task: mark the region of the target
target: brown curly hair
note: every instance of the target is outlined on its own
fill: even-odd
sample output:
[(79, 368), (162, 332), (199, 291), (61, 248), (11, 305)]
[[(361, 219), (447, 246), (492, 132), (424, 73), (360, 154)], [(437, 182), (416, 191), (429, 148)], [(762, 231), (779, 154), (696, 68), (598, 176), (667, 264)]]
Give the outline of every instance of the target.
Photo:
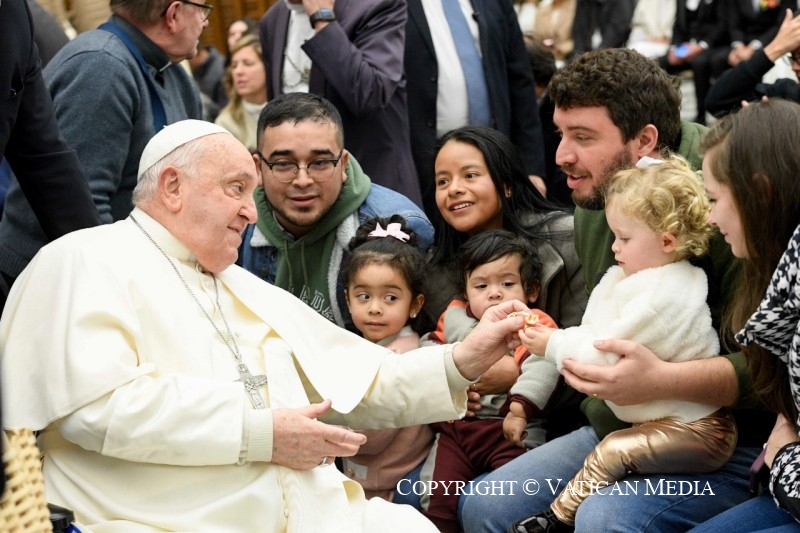
[(681, 99), (678, 79), (668, 74), (654, 61), (631, 49), (614, 48), (591, 51), (581, 55), (554, 75), (548, 87), (549, 94), (558, 108), (606, 107), (611, 119), (620, 130), (625, 142), (632, 140), (646, 125), (653, 124), (658, 130), (658, 145), (660, 152), (671, 148), (679, 136), (681, 125), (680, 113)]

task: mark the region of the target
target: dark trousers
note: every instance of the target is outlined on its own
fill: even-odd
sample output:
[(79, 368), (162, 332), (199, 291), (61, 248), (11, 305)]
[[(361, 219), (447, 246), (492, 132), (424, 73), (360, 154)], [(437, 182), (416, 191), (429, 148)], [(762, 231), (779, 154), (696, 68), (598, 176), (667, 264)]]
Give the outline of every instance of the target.
[[(494, 470), (523, 454), (526, 450), (512, 444), (504, 438), (502, 427), (503, 419), (468, 419), (432, 424), (432, 429), (437, 433), (434, 445), (424, 465), (420, 476), (422, 481), (452, 482), (468, 482), (480, 474)], [(423, 497), (423, 513), (443, 532), (460, 532), (457, 518), (458, 498), (460, 494), (454, 483), (447, 485), (430, 483), (431, 490), (428, 497)], [(460, 491), (470, 490), (468, 486)]]

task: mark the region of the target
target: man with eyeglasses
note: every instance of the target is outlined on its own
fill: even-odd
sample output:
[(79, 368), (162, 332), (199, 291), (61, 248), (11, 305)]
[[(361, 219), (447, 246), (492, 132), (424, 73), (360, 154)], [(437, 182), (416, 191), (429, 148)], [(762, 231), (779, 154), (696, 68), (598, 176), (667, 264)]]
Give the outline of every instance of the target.
[[(196, 55), (201, 33), (213, 8), (201, 0), (110, 0), (112, 15), (100, 28), (83, 33), (63, 47), (42, 72), (51, 96), (58, 125), (67, 144), (76, 151), (102, 224), (126, 218), (132, 209), (131, 194), (135, 185), (139, 158), (147, 142), (164, 126), (180, 120), (202, 118), (199, 92), (191, 76), (176, 63)], [(10, 285), (36, 253), (48, 240), (16, 179), (10, 185), (0, 226), (0, 272)]]
[(281, 94), (296, 92), (310, 92), (328, 99), (339, 110), (348, 138), (349, 151), (354, 154), (373, 181), (401, 193), (422, 207), (422, 196), (412, 155), (403, 49), (407, 15), (406, 0), (277, 0), (260, 20), (259, 31), (267, 73), (267, 91), (270, 100)]
[(344, 135), (341, 116), (332, 103), (317, 95), (306, 93), (288, 93), (269, 101), (258, 120), (258, 152), (253, 156), (262, 181), (255, 193), (258, 221), (244, 232), (239, 264), (263, 279), (294, 294), (323, 316), (342, 327), (355, 331), (344, 297), (343, 287), (339, 281), (339, 272), (346, 249), (358, 226), (370, 217), (388, 217), (394, 214), (402, 215), (419, 237), (421, 247), (424, 252), (433, 242), (433, 227), (420, 208), (403, 195), (372, 182), (355, 159), (344, 146)]
[[(754, 52), (750, 59), (742, 62), (722, 75), (711, 89), (706, 100), (707, 110), (718, 118), (738, 110), (746, 102), (757, 101), (763, 98), (783, 98), (800, 103), (800, 86), (797, 81), (800, 73), (800, 16), (793, 16), (791, 10), (787, 10), (783, 21), (774, 39), (764, 47)], [(783, 60), (794, 73), (794, 79), (783, 77), (771, 83), (762, 83), (763, 77)]]

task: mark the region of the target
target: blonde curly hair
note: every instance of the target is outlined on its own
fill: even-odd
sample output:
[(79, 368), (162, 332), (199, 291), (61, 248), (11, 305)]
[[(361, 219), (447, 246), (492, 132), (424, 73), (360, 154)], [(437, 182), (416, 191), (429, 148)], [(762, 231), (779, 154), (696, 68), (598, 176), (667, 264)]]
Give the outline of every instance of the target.
[(713, 229), (708, 223), (710, 206), (701, 177), (690, 166), (686, 160), (673, 154), (660, 164), (653, 164), (645, 168), (634, 168), (617, 171), (609, 180), (605, 194), (606, 207), (612, 202), (626, 214), (643, 223), (656, 233), (669, 233), (676, 237), (677, 244), (676, 251), (679, 260), (694, 256), (701, 256), (706, 252)]

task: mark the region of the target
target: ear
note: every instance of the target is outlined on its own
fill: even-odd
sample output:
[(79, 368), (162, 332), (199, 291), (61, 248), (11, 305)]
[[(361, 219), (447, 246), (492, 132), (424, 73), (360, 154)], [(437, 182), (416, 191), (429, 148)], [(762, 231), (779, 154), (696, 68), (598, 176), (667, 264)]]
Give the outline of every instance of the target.
[(531, 292), (526, 295), (528, 304), (534, 304), (538, 299), (540, 292), (540, 285), (538, 281), (536, 281), (531, 288)]
[(258, 153), (252, 155), (255, 165), (257, 174), (256, 175), (257, 178), (256, 183), (256, 187), (263, 186), (264, 179), (262, 173), (262, 166), (261, 159)]
[(158, 196), (164, 206), (171, 212), (176, 213), (180, 211), (182, 206), (181, 185), (182, 175), (178, 169), (168, 165), (161, 173), (158, 178)]
[(640, 158), (644, 156), (649, 156), (658, 151), (658, 129), (652, 124), (646, 124), (636, 137), (637, 144), (636, 148), (637, 158)]
[(667, 253), (671, 253), (677, 250), (677, 238), (672, 233), (666, 232), (661, 233), (662, 245), (662, 252)]
[(424, 304), (425, 299), (424, 295), (420, 294), (413, 299), (411, 304), (409, 312), (410, 312), (410, 318), (414, 318), (418, 315)]
[(339, 162), (340, 170), (342, 174), (342, 183), (345, 183), (348, 179), (346, 171), (346, 168), (349, 161), (349, 153), (347, 150), (343, 150), (341, 158)]
[(171, 33), (175, 33), (177, 30), (178, 21), (177, 20), (177, 13), (179, 8), (180, 2), (178, 1), (172, 1), (167, 7), (164, 16), (162, 17), (167, 27)]

